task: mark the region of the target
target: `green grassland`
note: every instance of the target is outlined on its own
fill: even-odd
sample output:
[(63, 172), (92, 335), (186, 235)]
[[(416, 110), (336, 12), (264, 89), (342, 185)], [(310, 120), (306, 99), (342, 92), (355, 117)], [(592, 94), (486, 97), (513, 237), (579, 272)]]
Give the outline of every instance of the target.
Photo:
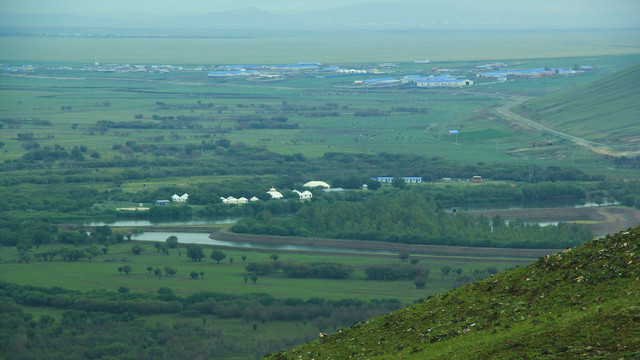
[(603, 80), (592, 82), (570, 90), (545, 96), (528, 101), (518, 108), (520, 112), (533, 119), (544, 122), (553, 128), (610, 145), (614, 148), (624, 148), (637, 142), (640, 131), (640, 123), (637, 118), (640, 110), (640, 86), (637, 81), (640, 75), (640, 64), (636, 64), (618, 72)]
[(272, 355), (267, 359), (333, 359), (353, 357), (372, 359), (404, 358), (409, 359), (450, 359), (488, 358), (497, 359), (530, 358), (550, 359), (555, 358), (636, 358), (640, 350), (640, 341), (636, 335), (640, 332), (638, 300), (638, 270), (637, 253), (640, 243), (640, 227), (627, 232), (590, 242), (571, 250), (540, 259), (530, 266), (511, 270), (490, 278), (439, 295), (398, 311), (356, 324), (352, 327), (286, 352)]
[[(252, 82), (241, 79), (211, 79), (201, 72), (177, 72), (166, 74), (105, 74), (79, 71), (39, 70), (37, 74), (21, 75), (2, 74), (0, 92), (3, 96), (0, 117), (20, 122), (17, 126), (5, 126), (0, 136), (3, 146), (0, 159), (18, 159), (25, 151), (17, 138), (20, 133), (31, 133), (40, 145), (85, 146), (100, 153), (104, 159), (122, 157), (112, 146), (134, 140), (139, 144), (158, 145), (200, 143), (218, 138), (260, 146), (279, 153), (299, 153), (312, 157), (335, 151), (372, 153), (393, 152), (443, 156), (464, 164), (490, 161), (503, 163), (583, 166), (585, 170), (600, 173), (613, 173), (607, 166), (593, 161), (605, 158), (539, 131), (526, 129), (506, 121), (491, 111), (492, 107), (512, 101), (511, 96), (537, 96), (577, 86), (605, 75), (619, 66), (634, 60), (633, 56), (544, 59), (522, 61), (521, 67), (568, 65), (579, 63), (601, 63), (603, 67), (592, 73), (565, 78), (532, 79), (499, 84), (488, 83), (467, 89), (346, 89), (341, 87), (361, 78), (416, 74), (416, 64), (403, 64), (391, 74), (338, 77), (297, 75), (280, 82)], [(100, 129), (99, 121), (159, 123), (153, 117), (193, 117), (190, 125), (171, 128)], [(237, 118), (244, 116), (286, 116), (288, 124), (297, 124), (295, 129), (236, 129)], [(451, 66), (456, 74), (472, 76), (473, 63), (460, 61), (455, 63), (432, 64), (436, 66)], [(529, 143), (552, 139), (557, 146), (547, 149), (529, 149)], [(381, 113), (373, 116), (361, 116), (357, 114), (374, 109)], [(450, 129), (460, 130), (458, 137), (446, 135)], [(399, 108), (423, 109), (418, 112), (394, 110)], [(214, 104), (209, 109), (198, 104)]]
[[(354, 267), (355, 271), (351, 278), (343, 280), (311, 279), (292, 279), (277, 273), (262, 277), (254, 284), (244, 282), (244, 277), (249, 276), (244, 267), (250, 262), (273, 262), (270, 258), (271, 252), (244, 250), (223, 250), (227, 257), (220, 265), (208, 258), (211, 249), (205, 251), (206, 258), (201, 262), (193, 262), (187, 257), (185, 248), (171, 250), (169, 255), (164, 255), (147, 242), (135, 242), (117, 245), (109, 248), (108, 254), (99, 256), (91, 261), (69, 262), (65, 261), (18, 263), (18, 254), (14, 248), (4, 248), (1, 255), (4, 281), (45, 287), (58, 286), (72, 290), (89, 291), (95, 289), (117, 290), (121, 286), (125, 286), (136, 292), (146, 293), (155, 291), (160, 287), (170, 287), (177, 295), (187, 296), (199, 291), (213, 291), (232, 294), (266, 293), (278, 298), (292, 297), (291, 289), (296, 289), (297, 296), (306, 299), (316, 297), (332, 299), (352, 298), (362, 300), (381, 298), (396, 298), (407, 304), (424, 297), (440, 293), (457, 285), (457, 275), (442, 276), (440, 269), (446, 265), (463, 269), (462, 276), (473, 277), (473, 270), (483, 271), (490, 266), (497, 266), (499, 270), (526, 263), (533, 259), (499, 259), (479, 257), (456, 258), (413, 255), (420, 260), (419, 264), (430, 271), (429, 281), (425, 289), (417, 289), (411, 281), (367, 281), (363, 267), (373, 264), (388, 264), (401, 262), (397, 257), (364, 257), (334, 254), (290, 254), (285, 251), (279, 252), (281, 262), (307, 263), (318, 262), (336, 262), (348, 264)], [(176, 276), (159, 278), (147, 272), (146, 266), (160, 267), (171, 266), (179, 270)], [(132, 255), (131, 248), (134, 243), (141, 244), (145, 250), (140, 256)], [(204, 279), (194, 280), (190, 278), (191, 271), (205, 271)], [(119, 273), (117, 268), (128, 263), (134, 270), (129, 274)], [(60, 245), (49, 245), (42, 248), (41, 252)], [(242, 255), (247, 256), (246, 264), (242, 262)]]
[[(344, 320), (318, 317), (307, 320), (285, 320), (259, 319), (249, 310), (243, 310), (244, 315), (230, 315), (237, 311), (229, 304), (228, 315), (220, 316), (188, 309), (168, 314), (124, 314), (134, 320), (120, 320), (114, 310), (76, 311), (53, 306), (24, 305), (37, 298), (38, 288), (58, 293), (63, 289), (90, 300), (79, 299), (74, 303), (79, 306), (84, 302), (113, 298), (118, 292), (126, 299), (129, 293), (132, 299), (169, 291), (184, 300), (193, 295), (212, 293), (272, 299), (279, 301), (311, 302), (320, 300), (368, 303), (386, 299), (398, 299), (406, 304), (440, 293), (474, 278), (473, 270), (483, 272), (491, 265), (501, 270), (531, 261), (526, 259), (498, 259), (475, 257), (445, 258), (417, 256), (420, 260), (417, 266), (423, 266), (431, 272), (424, 289), (417, 289), (411, 281), (374, 281), (365, 279), (363, 267), (373, 264), (397, 264), (401, 261), (395, 257), (373, 257), (317, 253), (307, 254), (279, 251), (279, 262), (297, 264), (326, 261), (339, 262), (353, 266), (355, 271), (351, 278), (340, 280), (287, 278), (281, 272), (259, 277), (254, 284), (244, 267), (251, 262), (273, 262), (268, 251), (223, 249), (227, 257), (219, 264), (208, 258), (211, 248), (205, 247), (205, 257), (200, 263), (187, 259), (185, 247), (170, 250), (168, 255), (159, 252), (148, 242), (126, 242), (108, 247), (108, 253), (79, 261), (63, 261), (59, 258), (52, 261), (20, 263), (18, 254), (14, 248), (3, 248), (1, 254), (2, 287), (10, 283), (25, 286), (25, 297), (19, 297), (16, 292), (1, 290), (0, 320), (3, 325), (15, 329), (11, 334), (0, 330), (0, 359), (37, 357), (46, 348), (50, 358), (61, 358), (70, 354), (84, 358), (94, 358), (85, 352), (90, 348), (138, 358), (162, 358), (189, 359), (192, 347), (209, 358), (239, 359), (258, 358), (269, 352), (279, 351), (313, 339), (319, 331), (335, 331)], [(160, 269), (170, 266), (178, 271), (173, 277), (163, 274), (159, 277), (146, 270), (148, 266)], [(457, 275), (443, 275), (440, 269), (445, 265), (463, 269), (461, 281)], [(92, 334), (99, 338), (86, 339), (77, 333), (91, 327)], [(141, 255), (132, 255), (131, 246), (138, 244), (144, 249)], [(113, 343), (130, 345), (115, 349), (102, 349)], [(204, 277), (193, 279), (190, 275), (191, 271), (204, 272)], [(132, 269), (128, 275), (117, 270), (125, 265)], [(37, 251), (44, 252), (59, 245), (41, 246)], [(24, 343), (33, 344), (35, 352), (28, 353)], [(28, 332), (19, 319), (24, 319), (26, 326), (33, 326), (34, 331)], [(248, 306), (241, 297), (237, 306)], [(195, 342), (192, 346), (181, 348), (185, 342)], [(132, 355), (143, 348), (144, 354)], [(82, 321), (83, 316), (91, 318), (89, 322)], [(241, 260), (243, 255), (247, 256), (246, 263)], [(259, 311), (271, 311), (268, 306)], [(260, 302), (249, 307), (260, 307)], [(81, 319), (70, 322), (74, 316)]]

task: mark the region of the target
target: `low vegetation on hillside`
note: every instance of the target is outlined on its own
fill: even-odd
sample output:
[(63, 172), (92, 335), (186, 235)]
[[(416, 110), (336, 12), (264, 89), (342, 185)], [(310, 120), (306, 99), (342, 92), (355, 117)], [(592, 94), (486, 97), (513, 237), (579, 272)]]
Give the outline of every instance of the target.
[(638, 134), (638, 126), (637, 115), (640, 108), (640, 85), (637, 80), (640, 76), (640, 64), (636, 64), (604, 78), (567, 91), (552, 94), (531, 100), (521, 105), (517, 111), (524, 115), (548, 125), (557, 130), (564, 131), (576, 136), (583, 136), (596, 141), (608, 143), (625, 143), (629, 145), (638, 142), (638, 137), (631, 134)]
[(329, 336), (321, 336), (318, 340), (286, 352), (270, 355), (266, 359), (387, 359), (392, 358), (415, 359), (463, 359), (478, 358), (509, 359), (542, 358), (546, 359), (569, 358), (627, 359), (636, 358), (640, 352), (640, 286), (640, 227), (599, 239), (595, 239), (576, 248), (541, 258), (530, 266), (514, 269), (425, 300), (407, 308), (367, 320)]

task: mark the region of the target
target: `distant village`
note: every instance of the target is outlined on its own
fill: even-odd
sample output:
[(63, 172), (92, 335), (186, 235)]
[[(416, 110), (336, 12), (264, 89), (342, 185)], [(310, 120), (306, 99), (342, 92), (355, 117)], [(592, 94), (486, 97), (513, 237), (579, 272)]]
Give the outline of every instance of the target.
[[(566, 76), (594, 70), (592, 66), (576, 66), (570, 69), (554, 68), (509, 69), (509, 64), (503, 63), (494, 63), (479, 65), (473, 68), (457, 69), (443, 69), (435, 67), (417, 70), (419, 74), (370, 78), (369, 76), (394, 74), (401, 65), (393, 63), (379, 63), (377, 67), (355, 68), (345, 68), (335, 65), (327, 65), (317, 62), (300, 62), (295, 64), (273, 65), (246, 64), (186, 67), (173, 65), (140, 65), (118, 64), (100, 64), (97, 60), (92, 66), (88, 65), (78, 68), (74, 68), (66, 66), (37, 68), (30, 64), (15, 66), (0, 64), (2, 71), (14, 73), (31, 73), (39, 70), (76, 71), (85, 71), (105, 73), (163, 73), (187, 71), (196, 72), (206, 72), (209, 78), (243, 78), (250, 81), (279, 81), (299, 75), (316, 78), (362, 77), (351, 81), (347, 84), (336, 86), (346, 88), (375, 88), (398, 87), (443, 88), (465, 87), (474, 85), (474, 81), (465, 77), (472, 75), (477, 79), (490, 79), (498, 83), (506, 82), (510, 80), (551, 76)], [(429, 64), (429, 60), (425, 59), (414, 60), (414, 64)], [(450, 73), (464, 70), (465, 76), (460, 78)]]
[[(333, 188), (327, 183), (323, 181), (309, 181), (303, 185), (304, 191), (292, 190), (298, 200), (304, 201), (313, 199), (313, 195), (310, 189), (320, 189), (325, 193), (342, 193), (346, 190), (342, 188)], [(382, 183), (390, 184), (399, 179), (406, 184), (421, 184), (423, 181), (421, 177), (389, 177), (383, 176), (381, 177), (372, 177), (369, 179)], [(245, 197), (236, 198), (232, 196), (227, 197), (220, 197), (221, 202), (226, 205), (242, 205), (254, 202), (261, 201), (256, 195), (248, 199)], [(173, 203), (187, 203), (189, 195), (186, 193), (182, 195), (175, 194), (171, 196), (171, 200), (156, 200), (154, 203), (155, 206), (169, 206)], [(275, 200), (288, 201), (281, 192), (274, 187), (265, 193), (270, 196), (268, 200)], [(457, 180), (476, 183), (480, 183), (483, 181), (481, 176), (476, 175), (468, 179), (461, 179)], [(446, 182), (452, 182), (452, 178), (444, 178), (440, 180)], [(364, 183), (361, 190), (368, 190), (368, 186)]]

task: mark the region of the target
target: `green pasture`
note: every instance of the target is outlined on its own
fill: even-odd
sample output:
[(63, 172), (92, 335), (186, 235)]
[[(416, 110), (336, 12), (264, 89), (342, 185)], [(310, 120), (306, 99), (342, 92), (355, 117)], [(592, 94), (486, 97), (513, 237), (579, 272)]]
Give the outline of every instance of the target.
[[(164, 74), (104, 73), (38, 69), (36, 73), (25, 75), (0, 73), (0, 119), (19, 120), (18, 126), (5, 125), (0, 133), (0, 161), (18, 159), (25, 153), (24, 142), (16, 140), (19, 134), (32, 133), (38, 145), (86, 146), (90, 151), (98, 151), (103, 159), (119, 159), (133, 156), (142, 159), (154, 159), (153, 155), (139, 153), (124, 155), (112, 149), (114, 145), (134, 141), (140, 145), (161, 146), (199, 144), (223, 138), (285, 154), (301, 153), (308, 157), (320, 156), (327, 152), (377, 153), (381, 152), (406, 153), (443, 157), (466, 164), (494, 162), (528, 165), (577, 166), (588, 172), (619, 177), (635, 176), (633, 170), (615, 169), (599, 155), (551, 134), (528, 128), (503, 118), (492, 109), (497, 106), (514, 103), (520, 99), (552, 94), (564, 89), (581, 89), (583, 85), (639, 60), (638, 55), (594, 56), (542, 58), (507, 61), (517, 68), (569, 66), (586, 64), (595, 65), (596, 71), (573, 76), (525, 79), (498, 84), (478, 79), (480, 85), (463, 89), (349, 89), (341, 87), (361, 78), (398, 77), (409, 74), (435, 74), (429, 66), (448, 68), (458, 76), (476, 74), (475, 66), (485, 62), (460, 60), (427, 64), (401, 63), (388, 74), (368, 74), (340, 77), (320, 77), (299, 74), (277, 82), (254, 82), (243, 79), (226, 79), (208, 78), (205, 72), (182, 71)], [(154, 117), (192, 117), (194, 128), (98, 129), (98, 121), (158, 123)], [(237, 117), (272, 117), (285, 116), (290, 124), (298, 124), (298, 129), (235, 129)], [(605, 125), (599, 125), (587, 131), (567, 127), (566, 131), (579, 134), (596, 131)], [(553, 147), (531, 148), (531, 142), (553, 141)], [(217, 160), (217, 155), (204, 152), (200, 158), (203, 162)], [(383, 112), (379, 115), (359, 116), (361, 112), (372, 110)], [(398, 111), (399, 108), (425, 109), (419, 112)], [(576, 125), (579, 111), (567, 118)], [(537, 106), (544, 105), (544, 97), (531, 103)], [(199, 104), (214, 104), (213, 108), (197, 108)], [(597, 109), (606, 112), (614, 105), (605, 105)], [(361, 64), (361, 68), (376, 67), (375, 63)], [(448, 135), (448, 130), (459, 130), (458, 136)], [(335, 112), (337, 116), (326, 116), (326, 112)]]
[(640, 131), (637, 114), (640, 109), (640, 86), (636, 81), (640, 73), (640, 64), (635, 64), (601, 81), (597, 81), (562, 92), (531, 100), (525, 103), (522, 109), (523, 113), (528, 114), (535, 119), (542, 119), (552, 126), (567, 132), (573, 134), (623, 148), (630, 143), (635, 143), (637, 135)]
[[(223, 250), (227, 257), (219, 264), (209, 258), (212, 248), (205, 247), (205, 258), (200, 262), (193, 262), (187, 257), (185, 248), (171, 249), (168, 256), (158, 252), (150, 242), (127, 242), (110, 247), (107, 254), (98, 256), (90, 261), (86, 259), (75, 262), (65, 262), (58, 259), (48, 262), (17, 263), (18, 254), (15, 248), (2, 248), (0, 268), (3, 281), (44, 287), (57, 286), (75, 290), (88, 291), (99, 289), (115, 291), (123, 285), (135, 292), (154, 292), (160, 287), (170, 287), (178, 296), (187, 296), (198, 291), (210, 291), (233, 294), (267, 293), (277, 298), (298, 297), (304, 299), (319, 297), (330, 299), (354, 298), (364, 300), (387, 298), (396, 298), (407, 304), (421, 298), (440, 293), (456, 286), (457, 275), (442, 276), (441, 267), (445, 265), (463, 269), (462, 275), (471, 277), (475, 269), (483, 271), (494, 264), (500, 270), (528, 263), (523, 259), (499, 259), (468, 257), (434, 259), (421, 256), (411, 256), (421, 259), (417, 264), (431, 270), (425, 289), (417, 289), (411, 281), (371, 281), (365, 279), (364, 267), (373, 264), (402, 263), (397, 257), (361, 257), (348, 254), (340, 255), (318, 253), (308, 254), (293, 254), (285, 251)], [(243, 268), (250, 262), (274, 262), (269, 256), (273, 253), (278, 253), (280, 262), (308, 263), (315, 262), (337, 262), (352, 265), (355, 270), (351, 278), (342, 280), (285, 278), (280, 272), (266, 276), (260, 276), (255, 284), (249, 279), (246, 284), (243, 278), (251, 276)], [(146, 270), (147, 266), (164, 269), (166, 265), (178, 269), (177, 274), (171, 277), (163, 275), (160, 279)], [(131, 248), (136, 243), (145, 249), (139, 257), (132, 254)], [(117, 268), (127, 264), (134, 269), (129, 275), (119, 272)], [(204, 278), (195, 280), (190, 277), (192, 271), (204, 271)], [(43, 245), (38, 251), (46, 251), (48, 247)], [(242, 255), (247, 256), (246, 263), (242, 263)]]
[[(56, 76), (26, 77), (7, 76), (1, 79), (8, 85), (0, 90), (4, 95), (2, 116), (7, 118), (48, 120), (53, 126), (24, 124), (17, 128), (5, 128), (0, 138), (6, 145), (0, 157), (7, 159), (19, 157), (21, 143), (14, 140), (19, 133), (32, 132), (40, 145), (86, 146), (107, 158), (117, 155), (110, 147), (133, 140), (141, 144), (177, 144), (200, 143), (203, 132), (252, 145), (262, 145), (270, 150), (283, 153), (302, 153), (308, 156), (317, 156), (329, 151), (362, 152), (397, 152), (439, 155), (467, 163), (486, 161), (506, 162), (539, 161), (540, 156), (509, 152), (526, 146), (531, 141), (548, 140), (548, 134), (513, 127), (483, 109), (504, 101), (500, 96), (484, 90), (510, 92), (508, 83), (504, 88), (407, 90), (338, 91), (332, 87), (330, 79), (319, 79), (329, 88), (323, 88), (312, 79), (297, 79), (272, 85), (250, 86), (249, 82), (205, 79), (204, 74), (176, 74), (165, 74), (165, 79), (136, 75), (94, 78), (90, 76), (60, 79)], [(329, 103), (337, 104), (339, 116), (315, 116), (313, 111), (285, 113), (291, 123), (299, 124), (299, 129), (281, 130), (264, 129), (234, 130), (233, 117), (250, 115), (281, 116), (283, 103), (294, 106), (321, 107)], [(91, 129), (101, 120), (120, 122), (133, 121), (138, 114), (143, 115), (142, 121), (151, 121), (152, 116), (208, 116), (214, 120), (196, 121), (200, 129), (110, 129), (103, 134)], [(388, 116), (356, 116), (357, 111), (371, 109), (386, 111), (399, 107), (428, 109), (427, 113), (406, 113), (394, 111)], [(160, 101), (170, 105), (189, 105), (199, 102), (216, 104), (211, 110), (162, 110), (155, 104)], [(561, 157), (550, 154), (545, 159), (552, 163), (567, 164)], [(446, 134), (453, 128), (461, 131), (457, 138)], [(220, 134), (215, 129), (227, 129), (232, 131)], [(160, 143), (155, 139), (159, 134), (165, 137)], [(61, 106), (70, 106), (72, 110), (63, 110)]]

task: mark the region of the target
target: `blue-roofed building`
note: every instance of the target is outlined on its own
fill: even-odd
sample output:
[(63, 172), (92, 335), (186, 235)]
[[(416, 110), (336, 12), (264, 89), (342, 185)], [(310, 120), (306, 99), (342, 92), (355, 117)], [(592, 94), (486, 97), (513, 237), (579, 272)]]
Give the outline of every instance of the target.
[(446, 76), (442, 77), (433, 77), (423, 78), (416, 81), (416, 86), (421, 87), (428, 87), (426, 88), (435, 87), (460, 87), (469, 86), (473, 85), (473, 81), (466, 79), (458, 79), (454, 77)]
[(458, 87), (469, 86), (473, 85), (473, 81), (466, 79), (458, 79), (452, 75), (446, 74), (438, 76), (432, 76), (410, 75), (404, 76), (402, 79), (402, 84), (414, 84), (419, 87)]
[[(410, 184), (415, 184), (422, 183), (422, 178), (420, 177), (401, 177), (401, 178), (405, 183)], [(395, 178), (396, 177), (372, 177), (371, 180), (377, 181), (383, 183), (392, 183)]]
[(318, 68), (318, 63), (297, 63), (299, 64), (277, 65), (271, 66), (270, 69), (274, 70), (287, 71), (291, 71), (312, 70), (317, 70)]
[(570, 75), (578, 72), (572, 69), (550, 68), (532, 68), (534, 69), (513, 70), (497, 71), (480, 73), (476, 75), (476, 77), (483, 78), (495, 78), (502, 82), (506, 81), (506, 77), (514, 77), (537, 78), (544, 76), (561, 75)]
[(379, 79), (374, 79), (358, 80), (353, 83), (357, 84), (361, 84), (371, 86), (385, 86), (396, 85), (400, 83), (400, 80), (393, 78), (377, 78)]
[(244, 70), (236, 70), (234, 71), (217, 71), (209, 72), (208, 75), (210, 77), (225, 77), (246, 76), (257, 76), (261, 74), (260, 72), (253, 70), (246, 71)]
[(219, 66), (218, 65), (217, 70), (223, 71), (242, 70), (252, 69), (254, 70), (261, 69), (265, 67), (264, 65), (241, 64), (236, 64), (238, 65), (229, 65)]
[(165, 207), (166, 206), (170, 206), (171, 202), (168, 200), (156, 200), (154, 203), (155, 206)]

